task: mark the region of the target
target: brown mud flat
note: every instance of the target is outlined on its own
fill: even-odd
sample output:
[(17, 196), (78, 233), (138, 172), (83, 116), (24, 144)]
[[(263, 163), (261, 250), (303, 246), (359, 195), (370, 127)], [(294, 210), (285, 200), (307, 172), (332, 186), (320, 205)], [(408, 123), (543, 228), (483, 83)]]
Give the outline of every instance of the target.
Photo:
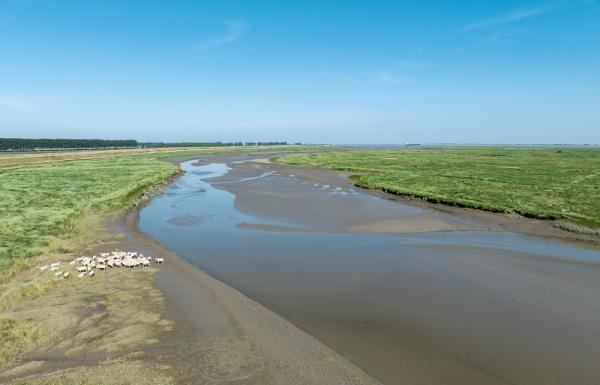
[(157, 274), (156, 286), (163, 294), (166, 300), (168, 313), (174, 322), (173, 331), (164, 337), (177, 352), (177, 360), (182, 360), (189, 366), (188, 379), (194, 383), (203, 378), (206, 382), (257, 384), (372, 384), (377, 383), (365, 373), (332, 350), (264, 307), (234, 289), (215, 279), (149, 238), (138, 229), (138, 211), (128, 213), (124, 221), (128, 234), (144, 243), (139, 249), (150, 248), (161, 251), (167, 261)]
[[(172, 157), (164, 160), (177, 165), (185, 161), (200, 159), (198, 163), (225, 163), (238, 162), (230, 174), (217, 180), (227, 182), (244, 177), (254, 177), (266, 172), (273, 171), (287, 175), (294, 175), (304, 180), (347, 189), (354, 188), (366, 194), (418, 208), (429, 209), (441, 215), (416, 215), (410, 218), (399, 218), (383, 219), (379, 217), (361, 219), (359, 224), (350, 224), (339, 230), (351, 232), (394, 233), (410, 233), (436, 231), (505, 231), (577, 242), (583, 242), (600, 245), (600, 236), (575, 233), (554, 226), (555, 221), (530, 218), (515, 214), (496, 213), (482, 210), (429, 202), (419, 198), (398, 195), (357, 186), (349, 178), (348, 173), (330, 169), (278, 163), (270, 160), (288, 153), (275, 151), (271, 153), (254, 154), (250, 152), (233, 155), (229, 154), (208, 154), (200, 156), (186, 156)], [(267, 202), (252, 201), (254, 193), (248, 190), (248, 184), (238, 189), (235, 185), (229, 186), (225, 184), (218, 187), (236, 194), (236, 208), (250, 213), (253, 205), (262, 205), (261, 210), (265, 210), (264, 206), (271, 205), (272, 201)], [(274, 211), (272, 216), (279, 216), (286, 213)], [(292, 229), (280, 227), (279, 231), (295, 231)], [(251, 224), (243, 227), (252, 228)]]
[[(273, 162), (266, 158), (258, 158), (253, 162), (238, 164), (235, 170), (239, 174), (251, 174), (251, 169), (258, 169), (262, 172), (273, 171), (288, 175), (294, 175), (306, 180), (343, 188), (354, 188), (364, 193), (410, 206), (433, 210), (446, 216), (417, 215), (411, 218), (392, 219), (388, 220), (379, 218), (361, 221), (359, 225), (348, 225), (343, 231), (350, 231), (381, 233), (406, 233), (436, 231), (461, 231), (465, 230), (484, 231), (504, 231), (560, 239), (568, 241), (584, 242), (600, 245), (600, 236), (580, 234), (560, 229), (554, 226), (554, 221), (530, 218), (515, 214), (503, 214), (468, 208), (428, 202), (422, 199), (398, 195), (354, 185), (349, 178), (349, 173), (329, 169), (290, 165)], [(224, 184), (223, 188), (241, 195), (236, 202), (237, 207), (244, 210), (244, 189), (234, 190)], [(247, 202), (248, 207), (259, 202)], [(225, 158), (215, 157), (215, 162)], [(229, 177), (235, 179), (235, 174)]]
[[(549, 222), (439, 205), (405, 199), (380, 199), (390, 197), (373, 190), (357, 190), (343, 172), (273, 164), (264, 159), (215, 156), (202, 158), (197, 164), (224, 163), (231, 169), (223, 176), (203, 180), (201, 195), (215, 193), (189, 205), (178, 203), (176, 212), (211, 212), (211, 205), (223, 198), (239, 212), (238, 231), (225, 232), (213, 231), (210, 223), (202, 224), (186, 238), (167, 228), (152, 234), (219, 279), (240, 289), (345, 355), (384, 383), (507, 384), (511, 383), (562, 384), (568, 379), (579, 384), (596, 384), (598, 369), (587, 361), (599, 357), (596, 319), (600, 313), (598, 298), (599, 257), (592, 245), (579, 243), (575, 246), (555, 240), (521, 236), (514, 233), (569, 239)], [(202, 229), (213, 238), (239, 236), (239, 240), (253, 246), (253, 250), (237, 250), (216, 241), (193, 242)], [(160, 212), (169, 212), (168, 199), (159, 206)], [(411, 239), (392, 246), (386, 239)], [(194, 185), (195, 173), (192, 169), (186, 185)], [(206, 175), (208, 168), (198, 170), (198, 176)], [(141, 218), (161, 218), (155, 213)], [(203, 252), (195, 254), (195, 247), (202, 247)], [(406, 234), (398, 237), (379, 234)]]

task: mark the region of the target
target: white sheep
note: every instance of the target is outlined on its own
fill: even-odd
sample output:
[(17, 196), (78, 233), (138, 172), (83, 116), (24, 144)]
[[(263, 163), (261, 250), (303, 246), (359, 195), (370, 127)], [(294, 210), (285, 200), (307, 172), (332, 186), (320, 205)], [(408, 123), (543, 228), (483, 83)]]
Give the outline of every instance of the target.
[[(121, 251), (117, 250), (109, 253), (100, 253), (99, 256), (95, 255), (90, 257), (86, 256), (80, 256), (67, 263), (70, 265), (76, 265), (75, 268), (80, 278), (87, 276), (91, 277), (95, 276), (95, 269), (101, 270), (105, 270), (109, 267), (121, 267), (132, 268), (138, 266), (150, 266), (152, 261), (158, 264), (164, 263), (164, 258), (148, 256), (144, 256), (142, 253), (127, 251)], [(71, 274), (67, 271), (63, 272), (59, 270), (61, 262), (57, 261), (48, 265), (38, 266), (39, 270), (43, 272), (48, 271), (55, 273), (56, 277), (62, 276), (67, 279)]]

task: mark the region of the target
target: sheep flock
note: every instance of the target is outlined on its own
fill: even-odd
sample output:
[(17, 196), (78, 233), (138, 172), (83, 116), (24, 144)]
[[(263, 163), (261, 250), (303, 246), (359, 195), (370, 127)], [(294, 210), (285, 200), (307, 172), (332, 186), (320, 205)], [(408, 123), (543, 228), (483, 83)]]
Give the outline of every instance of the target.
[(68, 263), (65, 268), (61, 268), (61, 262), (55, 262), (48, 265), (40, 266), (39, 269), (42, 272), (48, 272), (52, 273), (57, 277), (69, 278), (71, 267), (78, 273), (78, 278), (90, 277), (94, 277), (97, 271), (103, 271), (109, 268), (126, 268), (145, 267), (150, 266), (153, 260), (157, 264), (164, 264), (164, 258), (158, 257), (145, 256), (136, 252), (115, 251), (107, 253), (100, 253), (98, 257), (95, 255), (91, 257), (85, 256), (78, 257)]

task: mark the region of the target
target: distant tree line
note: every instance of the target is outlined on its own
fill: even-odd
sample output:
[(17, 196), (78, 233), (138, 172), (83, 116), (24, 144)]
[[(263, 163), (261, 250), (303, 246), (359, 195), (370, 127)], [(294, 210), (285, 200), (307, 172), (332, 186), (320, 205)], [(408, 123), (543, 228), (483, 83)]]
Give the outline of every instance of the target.
[(283, 145), (287, 145), (287, 142), (173, 142), (148, 142), (144, 143), (139, 143), (140, 147), (147, 148), (174, 147), (216, 147), (239, 146), (262, 146)]
[(138, 142), (135, 140), (114, 140), (92, 139), (31, 139), (9, 138), (0, 138), (0, 151), (42, 151), (65, 150), (104, 149), (143, 148), (184, 147), (215, 147), (238, 146), (260, 146), (287, 145), (287, 142), (178, 142), (174, 143), (164, 142)]
[(105, 149), (128, 148), (137, 148), (139, 143), (135, 140), (114, 140), (92, 139), (32, 139), (10, 138), (0, 138), (0, 151), (11, 151), (60, 150), (65, 150), (74, 149), (78, 150), (85, 149)]

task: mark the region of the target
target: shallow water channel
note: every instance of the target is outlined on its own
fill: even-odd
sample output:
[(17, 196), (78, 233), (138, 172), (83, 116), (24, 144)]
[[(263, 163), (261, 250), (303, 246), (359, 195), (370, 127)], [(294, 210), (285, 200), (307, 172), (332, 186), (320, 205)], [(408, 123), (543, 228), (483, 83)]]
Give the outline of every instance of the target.
[[(342, 216), (334, 202), (349, 202), (359, 216), (362, 210), (376, 216), (400, 218), (424, 209), (385, 200), (351, 188), (312, 183), (295, 176), (269, 171), (227, 181), (219, 180), (231, 171), (225, 163), (203, 164), (188, 160), (181, 165), (187, 172), (140, 212), (140, 229), (210, 274), (253, 298), (335, 349), (385, 384), (600, 384), (600, 254), (598, 250), (560, 241), (505, 232), (473, 231), (433, 232), (414, 234), (380, 234), (338, 231), (335, 227)], [(240, 210), (235, 194), (224, 189), (225, 183), (235, 183), (238, 192), (249, 186), (265, 199), (275, 199), (286, 194), (297, 194), (287, 210), (293, 214), (277, 216), (266, 205)], [(311, 207), (303, 207), (310, 199), (331, 202), (331, 214), (325, 205), (309, 216)], [(301, 200), (302, 193), (311, 197), (306, 201)]]

